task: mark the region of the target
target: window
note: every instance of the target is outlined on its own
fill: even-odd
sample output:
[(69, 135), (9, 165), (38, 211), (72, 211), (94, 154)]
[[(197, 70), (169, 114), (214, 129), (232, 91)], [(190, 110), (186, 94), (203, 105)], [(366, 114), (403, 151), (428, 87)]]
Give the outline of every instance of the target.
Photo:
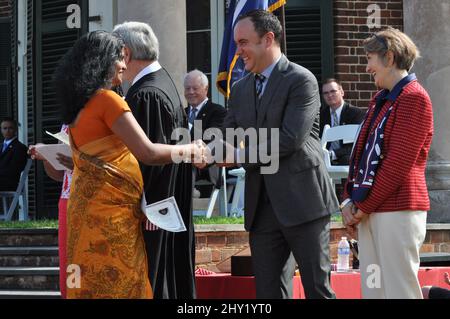
[[(62, 125), (60, 107), (56, 101), (52, 79), (53, 73), (59, 60), (73, 45), (80, 36), (87, 32), (88, 22), (88, 4), (86, 0), (53, 0), (39, 1), (27, 0), (27, 44), (26, 67), (26, 101), (28, 144), (34, 144), (38, 142), (49, 143), (55, 143), (55, 140), (45, 134), (45, 131), (58, 132)], [(39, 214), (38, 218), (55, 218), (57, 214), (57, 208), (61, 185), (51, 179), (45, 174), (42, 163), (32, 167), (29, 176), (29, 211), (31, 215)], [(72, 4), (80, 4), (82, 25), (80, 29), (69, 29), (66, 24), (68, 14), (67, 7)]]
[(215, 102), (223, 105), (224, 100), (222, 96), (218, 91), (215, 84), (220, 56), (220, 51), (222, 40), (224, 20), (224, 0), (186, 0), (187, 42), (187, 71), (198, 69), (206, 74), (209, 80), (209, 89), (208, 96)]
[[(9, 18), (0, 18), (0, 119), (8, 116), (12, 116), (11, 95), (11, 71), (12, 67), (11, 62), (11, 22)], [(2, 137), (0, 134), (0, 140)]]
[(332, 2), (327, 0), (289, 0), (286, 5), (285, 12), (286, 37), (287, 47), (287, 56), (290, 60), (307, 68), (315, 75), (319, 83), (325, 78), (333, 76), (333, 23)]

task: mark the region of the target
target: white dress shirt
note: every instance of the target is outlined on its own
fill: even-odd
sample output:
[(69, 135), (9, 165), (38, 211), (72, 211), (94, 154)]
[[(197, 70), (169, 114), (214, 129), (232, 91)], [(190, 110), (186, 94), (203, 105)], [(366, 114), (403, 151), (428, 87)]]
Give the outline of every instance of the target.
[(157, 71), (161, 69), (162, 68), (158, 61), (155, 61), (153, 62), (139, 72), (134, 79), (131, 85), (133, 85), (143, 77), (149, 74)]

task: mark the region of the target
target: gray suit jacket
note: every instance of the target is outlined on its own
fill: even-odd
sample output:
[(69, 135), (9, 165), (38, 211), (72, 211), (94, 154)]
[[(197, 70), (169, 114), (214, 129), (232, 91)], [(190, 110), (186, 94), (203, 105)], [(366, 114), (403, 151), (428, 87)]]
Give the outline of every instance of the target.
[(255, 96), (255, 82), (253, 73), (248, 75), (233, 85), (229, 102), (229, 110), (224, 121), (224, 128), (270, 128), (279, 128), (279, 151), (272, 156), (279, 156), (279, 170), (273, 174), (261, 174), (262, 159), (258, 157), (257, 163), (249, 163), (249, 154), (253, 151), (266, 147), (272, 149), (270, 139), (259, 138), (258, 142), (251, 145), (246, 141), (244, 149), (240, 151), (240, 155), (245, 156), (246, 160), (242, 166), (246, 169), (245, 204), (245, 228), (251, 231), (258, 204), (261, 183), (265, 183), (266, 191), (277, 218), (281, 225), (287, 227), (298, 225), (326, 216), (338, 210), (338, 202), (323, 161), (319, 137), (319, 119), (320, 101), (318, 85), (315, 76), (308, 70), (291, 62), (283, 55), (269, 77), (263, 96), (259, 102)]

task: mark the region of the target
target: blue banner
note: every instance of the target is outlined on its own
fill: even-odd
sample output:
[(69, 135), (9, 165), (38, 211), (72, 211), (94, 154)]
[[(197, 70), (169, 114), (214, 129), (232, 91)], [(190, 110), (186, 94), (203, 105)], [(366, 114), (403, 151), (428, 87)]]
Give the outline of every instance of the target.
[(246, 73), (243, 61), (236, 54), (236, 45), (234, 41), (233, 32), (237, 16), (256, 9), (264, 9), (272, 12), (285, 4), (287, 0), (228, 0), (226, 3), (226, 20), (219, 67), (219, 72), (216, 81), (217, 88), (224, 96), (228, 98), (230, 93), (230, 89), (235, 81), (236, 81), (243, 77)]

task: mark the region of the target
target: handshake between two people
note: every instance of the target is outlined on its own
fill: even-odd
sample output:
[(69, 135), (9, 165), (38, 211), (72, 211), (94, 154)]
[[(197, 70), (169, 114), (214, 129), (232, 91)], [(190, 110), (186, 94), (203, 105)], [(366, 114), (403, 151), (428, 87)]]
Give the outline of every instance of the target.
[(231, 167), (236, 166), (236, 162), (235, 157), (236, 149), (230, 144), (222, 140), (214, 141), (206, 145), (202, 140), (197, 140), (190, 144), (190, 150), (189, 154), (179, 154), (178, 158), (173, 158), (174, 162), (180, 162), (180, 156), (182, 161), (187, 162), (192, 162), (192, 164), (198, 168), (202, 169), (208, 166), (212, 165), (216, 165), (220, 167)]
[[(228, 167), (235, 166), (235, 148), (230, 144), (222, 140), (216, 142), (212, 142), (207, 145), (201, 140), (196, 140), (190, 144), (174, 147), (171, 154), (171, 158), (172, 162), (177, 163), (185, 162), (186, 163), (191, 163), (196, 167), (201, 169), (214, 164), (223, 167)], [(56, 157), (57, 162), (69, 170), (73, 170), (74, 167), (73, 158), (57, 152)], [(47, 163), (46, 159), (38, 150), (39, 146), (44, 144), (37, 144), (35, 145), (30, 145), (28, 152), (32, 159), (43, 160), (45, 165)]]

